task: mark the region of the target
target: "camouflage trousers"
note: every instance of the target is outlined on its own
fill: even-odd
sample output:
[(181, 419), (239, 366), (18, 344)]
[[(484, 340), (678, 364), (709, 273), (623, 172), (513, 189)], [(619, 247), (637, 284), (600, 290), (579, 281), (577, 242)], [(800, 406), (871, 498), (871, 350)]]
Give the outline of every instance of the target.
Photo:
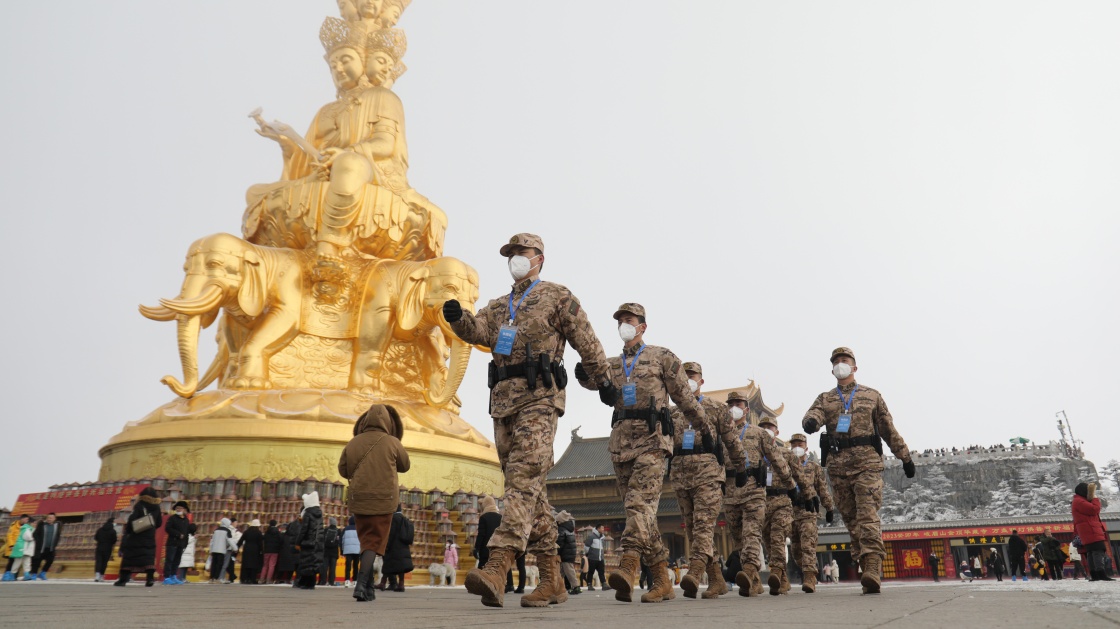
[(548, 502), (545, 481), (553, 461), (553, 446), (558, 414), (554, 407), (546, 405), (529, 406), (514, 415), (494, 419), (495, 442), (504, 477), (504, 506), (501, 523), (487, 544), (488, 548), (504, 547), (513, 549), (519, 553), (528, 552), (535, 554), (557, 555), (557, 527)]
[(689, 560), (701, 560), (707, 563), (714, 555), (714, 528), (720, 510), (722, 499), (721, 485), (717, 483), (709, 483), (688, 489), (677, 489), (676, 492), (688, 542), (690, 546)]
[(766, 547), (767, 562), (770, 569), (779, 568), (784, 569), (787, 563), (786, 550), (786, 539), (790, 535), (792, 523), (792, 504), (790, 498), (785, 495), (767, 497), (765, 518), (762, 531), (763, 540)]
[[(762, 529), (766, 513), (766, 497), (764, 488), (754, 488), (748, 495), (747, 501), (741, 504), (725, 505), (725, 511), (734, 547), (739, 549), (741, 564), (754, 566), (758, 570), (762, 567), (761, 554)], [(753, 486), (753, 481), (748, 481), (749, 486)]]
[(620, 493), (622, 495), (627, 518), (624, 532), (621, 537), (621, 548), (625, 551), (637, 551), (646, 565), (651, 567), (660, 562), (668, 560), (668, 552), (663, 544), (657, 520), (657, 513), (665, 470), (665, 454), (659, 450), (642, 453), (633, 460), (613, 463)]
[(886, 555), (882, 538), (879, 512), (882, 502), (882, 491), (883, 483), (881, 471), (863, 471), (848, 476), (830, 469), (829, 474), (836, 505), (848, 530), (851, 540), (851, 556), (857, 560), (864, 554), (877, 554), (883, 559)]
[(797, 507), (794, 511), (791, 534), (792, 545), (791, 552), (792, 559), (800, 566), (803, 572), (809, 572), (818, 573), (818, 568), (816, 550), (818, 538), (818, 521), (815, 513), (805, 511)]

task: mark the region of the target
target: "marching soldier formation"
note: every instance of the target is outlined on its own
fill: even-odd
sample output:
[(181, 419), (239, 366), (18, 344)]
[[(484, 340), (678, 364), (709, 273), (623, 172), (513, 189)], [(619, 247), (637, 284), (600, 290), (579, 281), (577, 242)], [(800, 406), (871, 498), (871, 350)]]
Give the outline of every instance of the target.
[(685, 596), (696, 599), (704, 573), (709, 584), (701, 599), (714, 599), (729, 591), (714, 555), (714, 525), (722, 508), (742, 567), (735, 577), (741, 597), (759, 596), (764, 591), (760, 576), (763, 547), (768, 561), (770, 595), (788, 594), (785, 538), (793, 539), (792, 556), (803, 572), (802, 592), (815, 593), (817, 524), (822, 505), (829, 524), (837, 507), (851, 536), (853, 555), (860, 563), (863, 593), (879, 594), (884, 550), (878, 513), (881, 503), (884, 440), (912, 478), (915, 466), (880, 393), (855, 382), (856, 360), (851, 349), (839, 347), (830, 355), (837, 387), (818, 396), (801, 423), (809, 435), (825, 428), (821, 438), (822, 466), (808, 459), (806, 434), (793, 434), (788, 446), (779, 439), (777, 419), (763, 415), (754, 426), (746, 398), (734, 391), (723, 404), (703, 396), (703, 370), (698, 362), (682, 362), (670, 349), (646, 344), (647, 312), (639, 303), (623, 303), (614, 314), (622, 344), (621, 354), (608, 358), (577, 298), (566, 287), (539, 279), (546, 256), (542, 238), (521, 232), (500, 248), (514, 281), (512, 289), (474, 314), (454, 300), (444, 303), (442, 314), (462, 341), (491, 348), (488, 383), (497, 450), (505, 478), (505, 516), (489, 543), (489, 561), (469, 572), (465, 586), (487, 606), (503, 607), (506, 573), (521, 554), (534, 553), (540, 570), (539, 586), (520, 600), (524, 608), (562, 604), (569, 598), (560, 571), (556, 527), (544, 484), (551, 465), (558, 417), (563, 414), (567, 374), (561, 359), (568, 343), (581, 355), (573, 373), (582, 387), (597, 392), (602, 403), (612, 408), (609, 450), (626, 514), (620, 565), (607, 579), (618, 601), (631, 602), (642, 563), (651, 569), (654, 584), (641, 598), (642, 603), (663, 602), (676, 597), (656, 516), (667, 468), (677, 493), (690, 549), (688, 574), (680, 581)]

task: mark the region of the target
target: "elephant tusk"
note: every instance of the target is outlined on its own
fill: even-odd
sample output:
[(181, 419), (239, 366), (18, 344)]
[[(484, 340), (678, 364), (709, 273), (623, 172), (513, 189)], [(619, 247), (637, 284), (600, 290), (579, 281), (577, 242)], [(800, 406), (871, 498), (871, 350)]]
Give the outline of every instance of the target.
[(152, 320), (161, 321), (168, 321), (173, 320), (179, 314), (163, 306), (158, 306), (152, 307), (141, 305), (139, 307), (140, 314), (145, 317)]
[(220, 304), (222, 297), (222, 290), (219, 286), (208, 285), (199, 296), (193, 299), (160, 299), (160, 303), (166, 308), (179, 314), (192, 315), (199, 315), (204, 314), (214, 309)]

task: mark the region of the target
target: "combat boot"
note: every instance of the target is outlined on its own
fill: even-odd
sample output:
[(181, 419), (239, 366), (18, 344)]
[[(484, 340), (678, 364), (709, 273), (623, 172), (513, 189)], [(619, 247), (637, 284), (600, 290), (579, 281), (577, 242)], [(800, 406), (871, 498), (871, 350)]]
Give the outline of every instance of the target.
[(559, 604), (568, 600), (568, 593), (564, 588), (564, 583), (560, 568), (561, 561), (558, 555), (547, 556), (543, 555), (537, 555), (537, 565), (540, 575), (537, 587), (529, 594), (521, 597), (521, 607), (546, 607), (550, 604)]
[(466, 587), (470, 593), (481, 596), (483, 605), (494, 607), (503, 607), (506, 579), (506, 575), (515, 561), (516, 552), (512, 549), (504, 547), (496, 547), (491, 550), (487, 563), (481, 569), (476, 567), (470, 570), (466, 578)]
[(780, 594), (788, 594), (791, 589), (791, 585), (788, 579), (788, 575), (784, 569), (781, 574), (781, 579)]
[(804, 593), (815, 593), (815, 589), (817, 584), (816, 573), (805, 571), (801, 588)]
[(691, 559), (689, 565), (688, 572), (681, 580), (681, 587), (685, 597), (692, 598), (696, 598), (700, 586), (701, 578), (706, 569), (707, 563), (700, 559)]
[(785, 576), (785, 572), (784, 568), (776, 567), (771, 567), (768, 579), (769, 593), (774, 596), (780, 595), (782, 592), (782, 582)]
[(861, 556), (859, 561), (862, 572), (861, 583), (863, 587), (863, 593), (868, 594), (876, 594), (880, 593), (881, 583), (881, 557), (875, 554), (866, 554)]
[(707, 589), (702, 595), (702, 599), (713, 599), (729, 592), (728, 587), (719, 568), (719, 564), (713, 559), (708, 562), (707, 568), (708, 582), (709, 584)]
[(739, 594), (744, 597), (756, 596), (762, 593), (761, 579), (756, 568), (752, 565), (748, 565), (743, 567), (742, 571), (738, 572), (735, 578), (736, 585), (739, 585)]
[[(609, 586), (615, 590), (615, 599), (623, 602), (632, 602), (633, 583), (640, 569), (640, 558), (637, 551), (629, 550), (623, 553), (618, 569), (610, 573), (607, 580)], [(663, 574), (665, 569), (663, 561), (662, 568)]]
[(675, 599), (674, 586), (668, 575), (667, 561), (662, 560), (650, 568), (653, 573), (653, 587), (641, 597), (641, 602), (648, 603), (660, 602)]

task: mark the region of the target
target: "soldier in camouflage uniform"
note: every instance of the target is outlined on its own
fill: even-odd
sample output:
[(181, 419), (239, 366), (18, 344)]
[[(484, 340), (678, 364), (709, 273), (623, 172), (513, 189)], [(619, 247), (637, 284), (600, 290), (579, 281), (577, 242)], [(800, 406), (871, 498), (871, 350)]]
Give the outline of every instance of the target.
[[(790, 536), (793, 516), (793, 501), (799, 499), (805, 500), (811, 505), (820, 505), (811, 482), (791, 450), (779, 442), (775, 448), (774, 457), (766, 461), (772, 468), (779, 459), (790, 471), (788, 479), (779, 478), (768, 471), (768, 482), (766, 488), (766, 510), (762, 533), (763, 542), (766, 547), (767, 556), (770, 573), (768, 581), (770, 595), (786, 594), (790, 588), (786, 573), (786, 539)], [(760, 426), (776, 438), (778, 431), (777, 419), (764, 416), (759, 421)]]
[(809, 435), (824, 427), (827, 431), (828, 445), (822, 440), (822, 454), (839, 510), (851, 537), (853, 557), (857, 558), (862, 572), (861, 582), (864, 593), (880, 593), (882, 559), (885, 555), (879, 515), (882, 499), (883, 470), (882, 441), (886, 441), (893, 454), (902, 461), (906, 477), (913, 478), (915, 470), (907, 445), (894, 426), (892, 417), (881, 395), (875, 389), (858, 385), (855, 380), (856, 362), (852, 349), (841, 347), (834, 349), (830, 358), (838, 386), (819, 395), (803, 418), (802, 426)]
[[(776, 455), (779, 447), (774, 437), (764, 430), (748, 423), (749, 412), (747, 399), (738, 392), (730, 392), (727, 398), (730, 413), (738, 430), (737, 436), (743, 447), (746, 461), (748, 480), (742, 488), (727, 485), (723, 502), (733, 547), (739, 551), (742, 568), (735, 577), (741, 597), (762, 595), (763, 588), (759, 574), (762, 565), (761, 556), (762, 533), (766, 512), (766, 473), (769, 468), (773, 478), (789, 480), (790, 470), (785, 458)], [(730, 468), (725, 471), (729, 477), (736, 472)], [(768, 468), (767, 461), (773, 461)]]
[(795, 433), (790, 440), (790, 444), (802, 470), (810, 481), (817, 497), (810, 501), (800, 499), (793, 505), (792, 544), (791, 554), (803, 571), (802, 592), (814, 593), (817, 582), (818, 566), (816, 552), (818, 537), (818, 517), (821, 504), (826, 510), (826, 523), (832, 524), (834, 507), (830, 491), (825, 480), (824, 471), (818, 463), (810, 459), (807, 448), (807, 436), (801, 433)]
[(471, 593), (482, 596), (483, 605), (502, 607), (507, 573), (517, 556), (527, 551), (535, 554), (541, 577), (537, 589), (520, 599), (523, 607), (541, 607), (567, 600), (557, 552), (557, 530), (546, 495), (545, 478), (552, 464), (554, 439), (558, 416), (564, 414), (566, 375), (560, 362), (567, 342), (580, 354), (593, 388), (598, 388), (602, 402), (614, 406), (615, 391), (610, 383), (605, 353), (576, 297), (564, 286), (539, 280), (539, 270), (544, 261), (544, 244), (538, 235), (518, 234), (499, 250), (507, 258), (515, 282), (510, 293), (494, 300), (476, 314), (464, 310), (457, 301), (447, 301), (442, 310), (454, 333), (465, 342), (492, 348), (493, 356), (489, 376), (496, 447), (505, 478), (504, 511), (502, 522), (489, 541), (490, 556), (486, 566), (469, 571), (465, 584)]
[[(668, 552), (663, 544), (657, 521), (657, 512), (665, 470), (665, 459), (672, 454), (672, 422), (668, 406), (670, 399), (678, 405), (697, 431), (697, 437), (714, 440), (715, 432), (706, 418), (704, 411), (691, 392), (680, 360), (667, 348), (644, 345), (643, 338), (647, 327), (644, 307), (635, 303), (625, 303), (614, 314), (624, 346), (622, 356), (609, 358), (611, 384), (619, 391), (612, 420), (612, 431), (608, 446), (627, 515), (625, 530), (621, 537), (622, 555), (618, 569), (609, 575), (608, 584), (616, 590), (615, 599), (630, 603), (634, 584), (640, 573), (639, 559), (649, 567), (654, 577), (653, 588), (641, 597), (642, 602), (661, 602), (675, 597), (672, 583), (667, 578)], [(581, 384), (589, 389), (595, 386), (585, 365), (577, 365), (576, 374)]]
[[(717, 565), (715, 570), (709, 570), (714, 564), (714, 527), (721, 508), (723, 487), (726, 479), (724, 462), (734, 471), (739, 486), (745, 485), (747, 479), (744, 464), (743, 449), (727, 406), (702, 395), (701, 389), (704, 382), (701, 364), (687, 361), (683, 367), (694, 395), (703, 408), (707, 419), (716, 429), (720, 438), (714, 444), (704, 440), (697, 441), (693, 427), (678, 407), (672, 410), (674, 429), (674, 450), (670, 465), (670, 479), (674, 485), (690, 546), (689, 568), (686, 576), (681, 579), (681, 587), (686, 597), (695, 598), (699, 589), (701, 577), (707, 570), (709, 575), (709, 586), (703, 598), (715, 598), (728, 591)], [(727, 454), (720, 452), (717, 458), (716, 449), (725, 447)]]

